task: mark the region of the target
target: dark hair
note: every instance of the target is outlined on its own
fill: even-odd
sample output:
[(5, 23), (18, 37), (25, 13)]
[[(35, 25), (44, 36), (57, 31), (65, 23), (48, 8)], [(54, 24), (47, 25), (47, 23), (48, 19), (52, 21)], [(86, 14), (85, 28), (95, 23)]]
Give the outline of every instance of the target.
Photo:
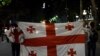
[(18, 26), (15, 22), (13, 25), (14, 27), (18, 27)]
[(90, 27), (93, 28), (95, 27), (95, 23), (94, 22), (90, 22)]

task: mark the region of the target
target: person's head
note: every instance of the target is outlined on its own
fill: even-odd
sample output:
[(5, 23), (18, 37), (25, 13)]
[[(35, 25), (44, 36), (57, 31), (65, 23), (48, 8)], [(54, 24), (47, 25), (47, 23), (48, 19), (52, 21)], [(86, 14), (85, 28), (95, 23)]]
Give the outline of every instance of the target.
[(16, 30), (18, 27), (17, 23), (13, 23), (12, 26), (12, 28), (13, 26)]
[(90, 28), (95, 28), (95, 22), (91, 21), (93, 22), (90, 22)]

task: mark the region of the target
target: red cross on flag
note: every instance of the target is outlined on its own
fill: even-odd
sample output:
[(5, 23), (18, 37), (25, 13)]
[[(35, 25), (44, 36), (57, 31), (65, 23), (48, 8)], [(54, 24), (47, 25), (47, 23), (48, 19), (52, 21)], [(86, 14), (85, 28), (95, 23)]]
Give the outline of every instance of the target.
[(72, 22), (68, 22), (66, 28), (67, 29), (68, 29), (69, 31), (73, 29), (71, 28), (74, 28), (74, 24)]
[(72, 47), (68, 53), (68, 55), (73, 56), (75, 56), (73, 55), (77, 53), (76, 52), (75, 50), (74, 52)]
[(29, 56), (35, 56), (37, 55), (33, 52), (35, 51), (31, 51), (31, 53), (29, 53)]
[(27, 32), (28, 30), (30, 33), (34, 33), (32, 32), (35, 31), (35, 27), (34, 29), (33, 26), (29, 26), (29, 28), (27, 28)]
[[(67, 23), (59, 23), (51, 24), (53, 23), (47, 24), (37, 23), (23, 22), (19, 22), (18, 24), (20, 28), (21, 28), (25, 35), (25, 39), (21, 46), (21, 51), (20, 56), (29, 56), (31, 55), (29, 55), (32, 51), (34, 52), (31, 56), (81, 56), (85, 56), (85, 37), (83, 29), (82, 25), (83, 26), (82, 22), (78, 22), (80, 21), (76, 22), (72, 22), (74, 27), (75, 28), (73, 28), (69, 31), (68, 29), (67, 31), (66, 24), (69, 24)], [(31, 27), (35, 29), (35, 31), (31, 33), (28, 31), (27, 32), (27, 28), (29, 28), (29, 26), (33, 26)]]

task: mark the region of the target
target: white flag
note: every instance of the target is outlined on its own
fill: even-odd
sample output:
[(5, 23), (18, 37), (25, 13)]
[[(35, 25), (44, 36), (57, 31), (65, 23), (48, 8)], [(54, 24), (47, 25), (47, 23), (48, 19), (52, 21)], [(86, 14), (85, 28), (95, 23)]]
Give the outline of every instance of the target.
[(73, 22), (63, 23), (47, 24), (37, 23), (23, 22), (19, 22), (18, 24), (20, 28), (21, 28), (25, 35), (25, 40), (22, 46), (21, 47), (21, 52), (20, 56), (85, 56), (85, 37), (83, 29), (82, 25), (83, 26), (82, 22)]

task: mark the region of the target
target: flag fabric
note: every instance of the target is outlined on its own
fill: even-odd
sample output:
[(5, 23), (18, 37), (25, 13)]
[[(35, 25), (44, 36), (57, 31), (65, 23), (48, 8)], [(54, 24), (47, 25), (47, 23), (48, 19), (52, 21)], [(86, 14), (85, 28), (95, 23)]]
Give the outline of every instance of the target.
[(51, 24), (53, 23), (45, 24), (39, 23), (23, 22), (18, 22), (18, 26), (21, 28), (24, 33), (25, 37), (25, 39), (21, 46), (20, 56), (85, 56), (85, 36), (83, 28), (83, 23), (78, 21), (79, 22), (73, 22), (61, 23), (57, 23)]
[[(13, 27), (11, 27), (5, 31), (5, 35), (6, 35), (10, 42), (15, 42), (15, 39), (13, 33), (11, 36), (11, 32), (15, 32), (14, 31), (15, 28)], [(19, 43), (22, 43), (24, 41), (24, 37), (23, 39), (24, 35), (23, 33), (20, 33), (18, 40)], [(18, 28), (18, 32), (20, 32), (22, 30)]]
[(9, 27), (11, 28), (7, 29), (5, 33), (10, 42), (14, 42), (15, 41), (13, 37), (15, 36), (10, 36), (11, 30), (12, 32), (14, 28), (13, 27)]

